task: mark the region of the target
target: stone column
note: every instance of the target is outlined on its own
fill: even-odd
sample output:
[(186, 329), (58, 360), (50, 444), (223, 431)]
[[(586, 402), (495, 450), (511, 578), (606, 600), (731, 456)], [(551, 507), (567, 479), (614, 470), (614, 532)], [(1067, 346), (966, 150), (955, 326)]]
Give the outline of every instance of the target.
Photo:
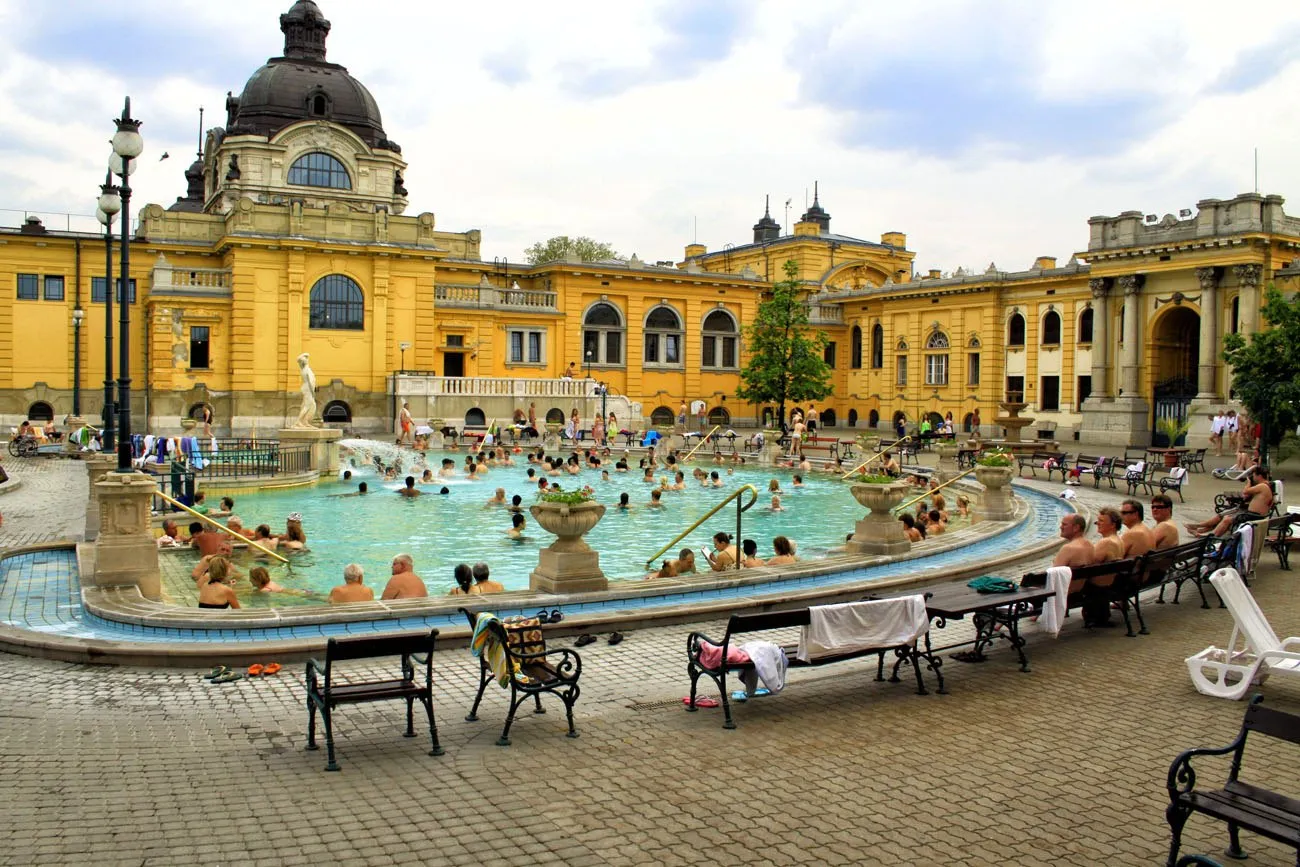
[(1123, 332), (1123, 345), (1121, 357), (1121, 395), (1130, 398), (1139, 398), (1139, 373), (1141, 332), (1140, 323), (1142, 312), (1140, 298), (1140, 292), (1144, 279), (1142, 275), (1123, 275), (1117, 279), (1117, 284), (1122, 290), (1125, 298)]
[(1258, 264), (1243, 264), (1232, 267), (1239, 286), (1239, 330), (1245, 336), (1260, 330), (1258, 323), (1260, 302), (1259, 285), (1262, 274), (1262, 266)]
[(1201, 290), (1200, 308), (1201, 312), (1200, 324), (1199, 349), (1200, 356), (1198, 372), (1198, 401), (1213, 402), (1219, 400), (1217, 377), (1219, 344), (1218, 323), (1220, 314), (1217, 291), (1222, 269), (1211, 267), (1196, 269), (1196, 274)]
[(146, 598), (157, 600), (161, 597), (161, 583), (156, 543), (150, 529), (150, 500), (156, 489), (154, 481), (146, 474), (133, 472), (126, 473), (110, 472), (96, 485), (101, 517), (101, 527), (95, 546), (94, 584), (101, 587), (135, 585)]
[(1092, 382), (1090, 400), (1109, 399), (1113, 396), (1109, 386), (1110, 348), (1109, 326), (1110, 314), (1108, 299), (1110, 284), (1109, 278), (1093, 278), (1088, 282), (1094, 301), (1093, 309)]

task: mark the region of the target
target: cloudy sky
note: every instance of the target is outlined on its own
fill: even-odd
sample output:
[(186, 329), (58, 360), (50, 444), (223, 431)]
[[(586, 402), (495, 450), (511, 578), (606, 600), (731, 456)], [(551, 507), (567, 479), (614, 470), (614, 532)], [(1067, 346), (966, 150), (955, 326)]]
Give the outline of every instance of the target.
[[(485, 258), (519, 259), (528, 244), (559, 233), (592, 235), (647, 260), (678, 259), (694, 237), (712, 249), (747, 242), (769, 192), (777, 221), (798, 219), (817, 179), (835, 232), (872, 240), (891, 230), (906, 232), (920, 268), (1027, 268), (1038, 254), (1067, 257), (1087, 245), (1087, 217), (1132, 209), (1161, 214), (1254, 189), (1254, 148), (1258, 148), (1260, 191), (1296, 198), (1288, 210), (1300, 214), (1300, 3), (1259, 0), (1234, 9), (1208, 0), (1067, 3), (941, 0), (907, 3), (752, 0), (455, 4), (412, 0), (318, 0), (332, 24), (328, 59), (345, 65), (376, 95), (388, 135), (403, 146), (412, 212), (433, 211), (442, 230), (483, 229)], [(15, 209), (89, 215), (102, 176), (111, 122), (129, 92), (148, 148), (135, 181), (140, 199), (167, 204), (184, 192), (183, 170), (194, 157), (200, 104), (210, 126), (224, 122), (224, 98), (283, 45), (277, 19), (292, 0), (137, 0), (128, 7), (92, 0), (0, 1), (0, 223), (14, 225)]]

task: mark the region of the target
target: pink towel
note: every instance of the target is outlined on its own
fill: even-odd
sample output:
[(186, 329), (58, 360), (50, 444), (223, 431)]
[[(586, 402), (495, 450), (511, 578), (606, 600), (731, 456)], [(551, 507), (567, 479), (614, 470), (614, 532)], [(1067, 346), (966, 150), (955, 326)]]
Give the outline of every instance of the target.
[[(708, 642), (700, 642), (699, 661), (703, 667), (713, 670), (720, 668), (722, 661), (722, 647)], [(749, 663), (751, 660), (747, 653), (734, 646), (728, 645), (727, 663), (735, 665)]]

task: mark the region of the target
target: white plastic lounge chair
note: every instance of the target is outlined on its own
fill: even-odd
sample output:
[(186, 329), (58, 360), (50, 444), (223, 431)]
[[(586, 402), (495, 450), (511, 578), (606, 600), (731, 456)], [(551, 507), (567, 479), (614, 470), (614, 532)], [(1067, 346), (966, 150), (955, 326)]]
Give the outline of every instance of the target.
[[(1254, 683), (1260, 683), (1271, 673), (1300, 675), (1300, 638), (1279, 639), (1235, 569), (1225, 568), (1216, 571), (1209, 579), (1234, 618), (1234, 627), (1227, 648), (1209, 647), (1186, 660), (1194, 686), (1202, 694), (1234, 700), (1242, 699)], [(1237, 650), (1238, 636), (1243, 640), (1244, 646)]]
[(1234, 481), (1239, 481), (1245, 478), (1249, 471), (1249, 469), (1240, 470), (1219, 468), (1212, 471), (1212, 476), (1219, 479), (1226, 479)]

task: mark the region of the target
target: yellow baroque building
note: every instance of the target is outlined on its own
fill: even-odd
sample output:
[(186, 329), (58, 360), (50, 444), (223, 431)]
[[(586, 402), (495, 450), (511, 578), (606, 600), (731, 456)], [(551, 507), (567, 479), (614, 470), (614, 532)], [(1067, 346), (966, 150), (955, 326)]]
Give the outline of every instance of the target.
[[(1212, 408), (1229, 404), (1229, 373), (1218, 358), (1223, 333), (1258, 329), (1262, 290), (1271, 283), (1294, 290), (1300, 277), (1300, 220), (1284, 214), (1282, 197), (1248, 194), (1160, 218), (1135, 211), (1089, 219), (1089, 245), (1063, 265), (1042, 256), (1028, 270), (917, 274), (902, 232), (884, 232), (877, 243), (834, 233), (819, 197), (787, 235), (767, 212), (752, 228), (752, 242), (714, 252), (692, 243), (680, 262), (561, 261), (535, 266), (481, 260), (479, 231), (442, 232), (431, 212), (408, 215), (401, 148), (385, 133), (378, 105), (363, 85), (325, 57), (330, 24), (311, 0), (299, 0), (279, 19), (286, 43), (227, 103), (226, 124), (207, 132), (199, 158), (186, 170), (186, 194), (168, 207), (146, 204), (131, 242), (130, 341), (134, 417), (163, 432), (205, 405), (214, 410), (218, 432), (240, 435), (280, 428), (298, 415), (298, 354), (309, 352), (325, 421), (362, 433), (391, 432), (400, 400), (410, 401), (417, 416), (471, 424), (506, 418), (532, 403), (540, 417), (594, 412), (593, 384), (605, 382), (620, 427), (670, 423), (682, 402), (698, 406), (709, 420), (734, 425), (756, 424), (773, 411), (735, 398), (745, 357), (744, 329), (786, 261), (796, 262), (813, 326), (828, 333), (835, 395), (819, 404), (826, 425), (858, 429), (951, 413), (959, 428), (978, 421), (994, 434), (1000, 403), (1014, 399), (1058, 439), (1111, 444), (1147, 443), (1157, 416), (1193, 414), (1203, 435)], [(98, 418), (104, 402), (105, 247), (102, 235), (50, 229), (33, 219), (0, 232), (0, 410), (4, 424), (70, 415)]]

